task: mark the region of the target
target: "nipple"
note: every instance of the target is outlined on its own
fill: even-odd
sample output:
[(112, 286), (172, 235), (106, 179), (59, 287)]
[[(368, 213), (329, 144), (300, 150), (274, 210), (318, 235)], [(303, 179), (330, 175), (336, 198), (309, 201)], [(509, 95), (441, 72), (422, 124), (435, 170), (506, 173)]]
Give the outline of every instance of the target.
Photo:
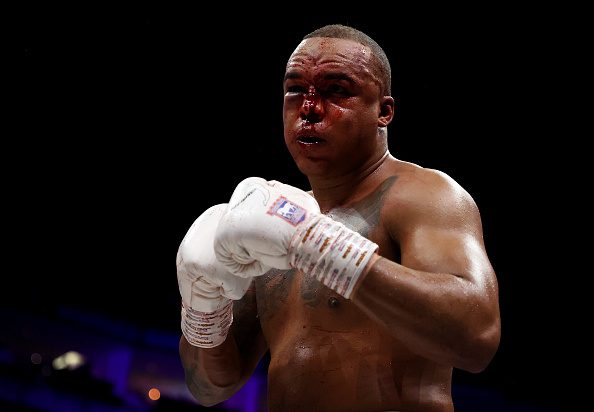
[(340, 305), (340, 301), (335, 297), (330, 297), (328, 300), (328, 306), (331, 308), (336, 308)]

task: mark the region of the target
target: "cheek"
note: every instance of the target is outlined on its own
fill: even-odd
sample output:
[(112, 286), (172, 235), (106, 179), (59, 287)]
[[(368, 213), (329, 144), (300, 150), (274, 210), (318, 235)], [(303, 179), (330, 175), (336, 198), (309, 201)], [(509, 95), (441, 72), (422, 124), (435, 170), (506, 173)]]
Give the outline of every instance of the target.
[(354, 115), (354, 112), (350, 110), (343, 107), (337, 106), (330, 106), (329, 110), (327, 110), (327, 116), (332, 119), (330, 120), (337, 121), (343, 121), (347, 120)]
[(329, 101), (326, 107), (326, 115), (331, 116), (334, 121), (343, 121), (351, 123), (365, 123), (372, 119), (377, 120), (377, 110), (376, 105), (366, 103), (356, 99), (340, 102), (335, 103)]
[(348, 109), (341, 107), (334, 107), (326, 112), (326, 119), (336, 131), (340, 131), (341, 134), (347, 135), (351, 135), (360, 133), (361, 128), (368, 123), (367, 116), (359, 111)]
[(289, 105), (285, 104), (283, 107), (283, 112), (282, 116), (283, 120), (283, 124), (284, 126), (288, 126), (289, 128), (293, 126), (297, 119), (299, 119), (299, 107), (295, 108), (295, 106), (291, 104)]
[(287, 132), (285, 130), (284, 137), (284, 141), (287, 148), (291, 151), (290, 139)]
[(301, 106), (303, 103), (303, 97), (298, 95), (294, 96), (285, 96), (283, 100), (283, 113), (287, 114), (290, 113), (298, 112), (300, 110)]
[(348, 111), (342, 110), (342, 113), (337, 111), (336, 119), (342, 119), (341, 121), (359, 132), (364, 134), (371, 133), (375, 134), (378, 126), (378, 112), (372, 108), (365, 108), (367, 109)]

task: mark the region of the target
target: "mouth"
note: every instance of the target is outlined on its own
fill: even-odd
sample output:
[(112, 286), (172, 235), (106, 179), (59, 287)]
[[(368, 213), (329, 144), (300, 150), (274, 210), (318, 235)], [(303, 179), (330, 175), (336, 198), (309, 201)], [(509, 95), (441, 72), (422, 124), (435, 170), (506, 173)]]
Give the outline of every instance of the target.
[(308, 145), (316, 145), (321, 144), (326, 142), (325, 140), (315, 136), (300, 136), (297, 138), (297, 142), (301, 144)]

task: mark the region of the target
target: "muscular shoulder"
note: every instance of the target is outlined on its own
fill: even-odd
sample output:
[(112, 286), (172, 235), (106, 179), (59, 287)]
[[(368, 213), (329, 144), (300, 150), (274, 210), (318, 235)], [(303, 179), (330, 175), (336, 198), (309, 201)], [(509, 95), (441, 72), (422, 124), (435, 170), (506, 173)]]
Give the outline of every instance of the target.
[(425, 168), (411, 163), (401, 162), (397, 167), (397, 182), (392, 189), (386, 199), (385, 207), (382, 211), (382, 216), (386, 222), (398, 225), (401, 230), (409, 226), (432, 222), (436, 224), (458, 226), (465, 223), (475, 223), (478, 218), (478, 210), (472, 197), (462, 186), (446, 173), (435, 169)]

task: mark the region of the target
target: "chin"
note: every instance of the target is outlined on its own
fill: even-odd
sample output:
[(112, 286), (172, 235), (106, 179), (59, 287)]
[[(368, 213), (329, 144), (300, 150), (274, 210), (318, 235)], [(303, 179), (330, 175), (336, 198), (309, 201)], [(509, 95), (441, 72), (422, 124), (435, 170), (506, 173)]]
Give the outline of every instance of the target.
[(307, 159), (301, 158), (302, 159), (296, 160), (296, 164), (301, 173), (302, 173), (308, 177), (316, 177), (318, 176), (327, 177), (332, 169), (329, 166), (327, 162), (323, 161), (316, 161), (311, 159)]

